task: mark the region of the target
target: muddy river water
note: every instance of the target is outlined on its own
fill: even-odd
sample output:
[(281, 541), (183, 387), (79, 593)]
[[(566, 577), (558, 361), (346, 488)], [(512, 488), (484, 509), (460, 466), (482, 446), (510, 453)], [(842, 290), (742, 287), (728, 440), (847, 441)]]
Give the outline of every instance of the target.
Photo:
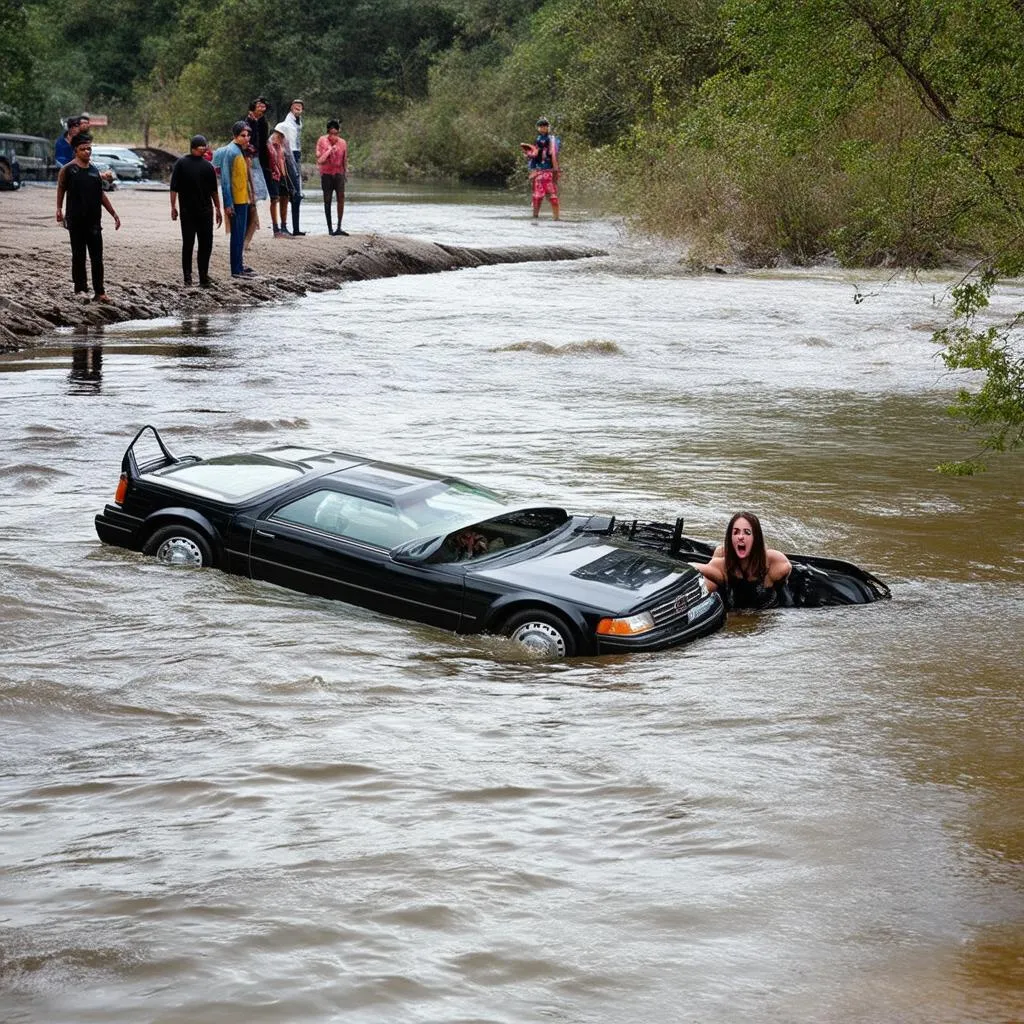
[[(976, 479), (946, 479), (931, 467), (973, 449), (944, 412), (958, 384), (936, 360), (931, 339), (947, 277), (896, 281), (838, 270), (687, 276), (673, 252), (588, 215), (531, 224), (525, 200), (498, 193), (356, 187), (345, 227), (468, 244), (597, 243), (612, 255), (573, 263), (518, 265), (360, 283), (277, 306), (191, 321), (125, 324), (100, 334), (55, 334), (49, 348), (0, 358), (0, 1021), (13, 1022), (568, 1022), (676, 1024), (1020, 1021), (1024, 1015), (1024, 740), (1021, 683), (1024, 461), (1009, 457)], [(582, 510), (688, 520), (688, 533), (716, 538), (733, 510), (753, 507), (775, 547), (852, 559), (891, 582), (894, 600), (865, 607), (736, 615), (721, 633), (671, 653), (535, 664), (496, 638), (466, 638), (212, 571), (176, 571), (97, 541), (91, 519), (112, 495), (124, 446), (144, 423), (156, 424), (175, 450), (210, 455), (283, 443), (334, 447), (457, 473), (520, 497), (540, 496)]]

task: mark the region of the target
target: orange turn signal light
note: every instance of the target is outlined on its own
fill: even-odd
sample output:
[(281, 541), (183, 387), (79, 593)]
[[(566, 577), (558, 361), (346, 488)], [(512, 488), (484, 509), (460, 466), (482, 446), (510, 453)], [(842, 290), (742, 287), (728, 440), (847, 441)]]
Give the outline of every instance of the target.
[(115, 492), (114, 501), (118, 505), (123, 504), (128, 488), (128, 478), (126, 473), (121, 473)]
[(648, 611), (623, 618), (604, 618), (599, 621), (596, 632), (602, 635), (621, 635), (630, 636), (649, 631), (655, 625), (653, 617)]

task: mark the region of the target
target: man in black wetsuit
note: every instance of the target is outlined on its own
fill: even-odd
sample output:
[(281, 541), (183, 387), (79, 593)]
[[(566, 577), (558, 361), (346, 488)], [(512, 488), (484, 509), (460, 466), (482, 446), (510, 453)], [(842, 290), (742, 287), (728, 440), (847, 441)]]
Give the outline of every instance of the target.
[(218, 228), (222, 223), (219, 187), (213, 165), (204, 158), (208, 142), (203, 135), (194, 135), (190, 141), (190, 153), (178, 159), (173, 167), (170, 182), (171, 220), (180, 220), (182, 243), (182, 266), (185, 286), (192, 285), (192, 256), (195, 243), (198, 239), (197, 261), (200, 287), (210, 287), (209, 266), (213, 243), (214, 209)]
[(74, 158), (61, 169), (57, 183), (56, 222), (68, 227), (72, 252), (72, 272), (75, 294), (88, 294), (88, 283), (86, 269), (86, 253), (91, 265), (93, 287), (96, 301), (110, 302), (105, 292), (101, 222), (102, 211), (105, 207), (114, 220), (116, 231), (121, 227), (120, 219), (102, 188), (102, 181), (99, 170), (91, 164), (92, 138), (88, 133), (81, 133), (74, 138)]

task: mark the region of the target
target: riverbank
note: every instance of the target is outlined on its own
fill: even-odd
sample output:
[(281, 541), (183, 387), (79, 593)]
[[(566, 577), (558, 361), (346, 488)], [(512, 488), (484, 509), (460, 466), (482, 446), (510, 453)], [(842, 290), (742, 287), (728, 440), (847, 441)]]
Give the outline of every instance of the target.
[(431, 273), (505, 263), (575, 259), (604, 255), (602, 250), (577, 246), (546, 245), (482, 248), (435, 244), (401, 236), (370, 234), (335, 237), (320, 233), (298, 238), (274, 238), (269, 227), (256, 232), (246, 259), (258, 275), (248, 280), (230, 278), (226, 233), (216, 230), (211, 268), (214, 287), (203, 289), (183, 285), (178, 224), (170, 220), (168, 192), (127, 189), (109, 195), (123, 225), (115, 233), (110, 215), (104, 214), (104, 258), (108, 303), (84, 302), (72, 294), (70, 252), (66, 232), (55, 223), (55, 193), (52, 188), (28, 187), (16, 192), (0, 193), (0, 352), (35, 346), (57, 327), (95, 327), (122, 321), (208, 313), (329, 290), (347, 282), (419, 273)]

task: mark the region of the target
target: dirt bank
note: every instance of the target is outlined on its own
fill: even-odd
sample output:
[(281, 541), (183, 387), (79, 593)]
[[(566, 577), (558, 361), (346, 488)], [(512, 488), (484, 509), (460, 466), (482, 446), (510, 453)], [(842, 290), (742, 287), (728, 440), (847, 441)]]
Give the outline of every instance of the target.
[(211, 271), (215, 284), (211, 289), (186, 288), (182, 282), (179, 227), (170, 220), (167, 191), (124, 190), (110, 196), (121, 219), (122, 229), (115, 233), (112, 220), (104, 213), (106, 288), (111, 304), (87, 303), (73, 297), (70, 273), (70, 251), (66, 232), (55, 223), (55, 190), (29, 187), (17, 192), (0, 192), (0, 352), (33, 346), (56, 327), (95, 326), (126, 320), (188, 315), (328, 290), (346, 282), (412, 273), (429, 273), (493, 264), (582, 258), (604, 254), (599, 250), (580, 247), (538, 246), (481, 249), (428, 243), (403, 237), (368, 234), (345, 237), (310, 235), (296, 239), (274, 239), (269, 230), (258, 230), (246, 258), (259, 275), (251, 280), (232, 279), (228, 272), (227, 238), (223, 231), (216, 231)]

